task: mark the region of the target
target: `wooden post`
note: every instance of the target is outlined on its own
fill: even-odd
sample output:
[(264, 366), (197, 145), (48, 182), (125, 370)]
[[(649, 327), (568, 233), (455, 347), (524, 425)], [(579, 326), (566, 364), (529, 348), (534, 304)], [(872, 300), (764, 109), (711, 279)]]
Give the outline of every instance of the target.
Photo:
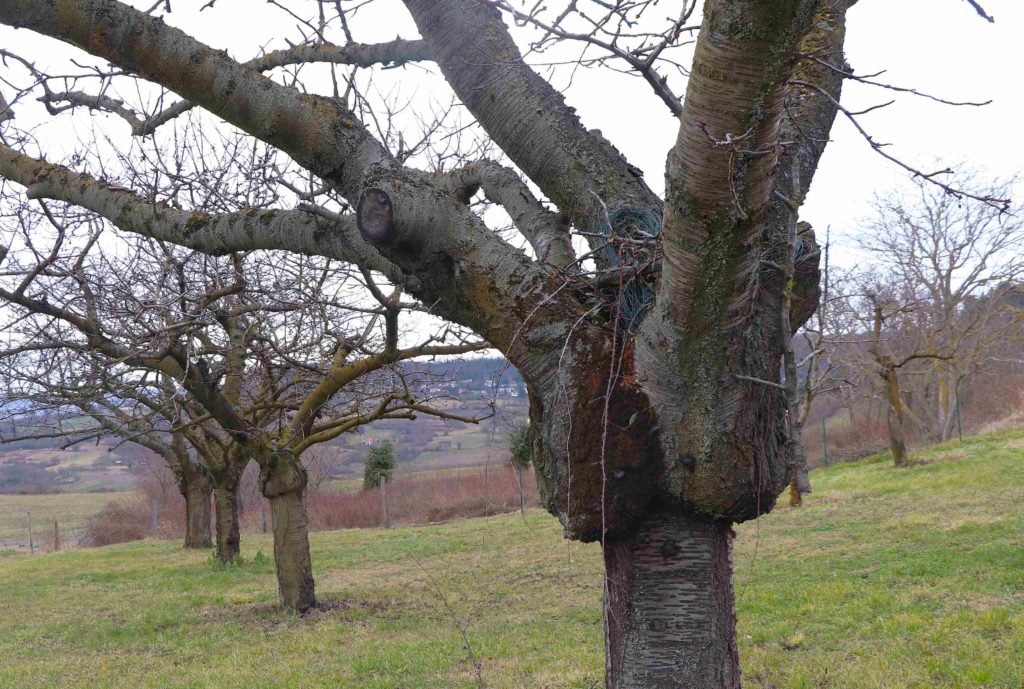
[(959, 395), (958, 389), (959, 383), (958, 381), (956, 392), (956, 418), (958, 435), (958, 439), (961, 445), (963, 441), (962, 432), (961, 411)]
[(268, 529), (266, 513), (266, 502), (262, 495), (259, 499), (262, 533), (266, 534)]
[(383, 526), (385, 529), (389, 528), (389, 521), (387, 505), (386, 484), (386, 479), (382, 476), (379, 483), (380, 488), (382, 517), (383, 521)]
[(60, 548), (59, 523), (56, 520), (54, 523), (54, 552), (59, 552)]
[[(826, 420), (823, 416), (822, 421), (823, 451), (823, 462), (825, 467), (829, 466), (828, 443), (828, 439), (826, 425)], [(851, 411), (851, 418), (852, 416), (852, 409)]]
[(34, 547), (32, 529), (31, 513), (30, 510), (27, 514), (28, 540), (30, 552), (34, 554)]
[(155, 497), (151, 499), (151, 535), (154, 540), (157, 539), (158, 533), (158, 502)]

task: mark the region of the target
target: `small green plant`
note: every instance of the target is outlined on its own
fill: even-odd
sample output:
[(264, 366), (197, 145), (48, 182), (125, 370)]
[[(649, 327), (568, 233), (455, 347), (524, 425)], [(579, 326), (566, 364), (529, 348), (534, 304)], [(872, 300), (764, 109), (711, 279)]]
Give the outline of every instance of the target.
[(394, 447), (389, 443), (385, 443), (370, 449), (365, 463), (363, 489), (367, 490), (377, 487), (382, 479), (386, 482), (391, 481), (395, 469)]
[(531, 464), (533, 451), (529, 438), (529, 429), (528, 425), (524, 424), (517, 427), (513, 432), (509, 434), (508, 447), (509, 456), (511, 464), (518, 469), (523, 469)]
[(211, 568), (222, 571), (244, 567), (246, 563), (244, 557), (240, 554), (228, 562), (224, 562), (219, 559), (215, 551), (210, 553), (209, 562)]

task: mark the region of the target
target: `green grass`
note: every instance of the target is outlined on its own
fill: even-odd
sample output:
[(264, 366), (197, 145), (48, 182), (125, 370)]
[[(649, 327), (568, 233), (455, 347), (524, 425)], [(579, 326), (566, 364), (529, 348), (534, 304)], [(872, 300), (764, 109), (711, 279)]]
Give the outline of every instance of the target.
[[(562, 542), (556, 521), (535, 511), (524, 520), (512, 515), (426, 527), (312, 534), (318, 591), (322, 599), (346, 604), (302, 619), (275, 610), (271, 544), (264, 536), (243, 539), (244, 565), (221, 570), (203, 553), (186, 553), (170, 542), (149, 542), (31, 557), (23, 555), (0, 557), (0, 687), (246, 688), (251, 687), (475, 687), (472, 657), (479, 661), (488, 688), (590, 688), (602, 679), (601, 582), (597, 547)], [(1024, 432), (1000, 433), (918, 453), (929, 464), (896, 471), (884, 456), (813, 472), (815, 492), (801, 510), (780, 507), (773, 515), (738, 528), (736, 572), (740, 649), (747, 688), (933, 689), (979, 687), (1022, 688), (1024, 665)]]

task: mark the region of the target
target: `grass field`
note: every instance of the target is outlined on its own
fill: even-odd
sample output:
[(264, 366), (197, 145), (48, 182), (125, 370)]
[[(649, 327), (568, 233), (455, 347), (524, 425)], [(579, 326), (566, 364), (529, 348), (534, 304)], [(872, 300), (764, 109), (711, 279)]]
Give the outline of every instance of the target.
[[(212, 565), (207, 554), (183, 552), (172, 542), (148, 542), (39, 556), (15, 555), (0, 558), (0, 686), (6, 689), (74, 687), (175, 688), (321, 687), (400, 688), (477, 686), (475, 663), (487, 688), (588, 688), (602, 684), (601, 583), (597, 546), (564, 543), (554, 519), (535, 510), (526, 518), (507, 516), (416, 528), (315, 533), (311, 537), (319, 596), (332, 605), (303, 619), (276, 611), (270, 541), (262, 536), (243, 539), (244, 564), (224, 570)], [(756, 523), (740, 526), (736, 547), (736, 580), (740, 647), (746, 686), (761, 689), (935, 689), (977, 687), (1021, 688), (1024, 681), (1024, 431), (999, 433), (917, 453), (928, 464), (897, 471), (884, 456), (813, 472), (815, 492), (801, 510), (782, 508)]]
[(99, 493), (63, 493), (32, 495), (20, 495), (0, 494), (0, 550), (6, 543), (27, 542), (27, 518), (30, 512), (36, 542), (51, 542), (54, 521), (58, 521), (62, 532), (68, 540), (79, 534), (85, 521), (98, 512), (109, 502), (132, 495), (132, 493), (103, 492)]

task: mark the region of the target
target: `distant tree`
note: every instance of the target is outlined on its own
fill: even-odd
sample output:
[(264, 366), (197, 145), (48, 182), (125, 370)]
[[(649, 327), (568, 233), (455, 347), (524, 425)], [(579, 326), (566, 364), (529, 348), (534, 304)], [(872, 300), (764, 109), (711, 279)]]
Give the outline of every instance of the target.
[[(913, 178), (908, 188), (888, 193), (875, 199), (875, 213), (865, 226), (859, 246), (870, 253), (883, 281), (890, 285), (899, 303), (894, 305), (906, 321), (906, 333), (893, 345), (892, 355), (898, 361), (908, 357), (916, 385), (906, 400), (926, 432), (938, 442), (950, 440), (956, 427), (957, 397), (962, 385), (1007, 342), (1019, 342), (1024, 336), (1024, 322), (1008, 300), (1024, 276), (1024, 223), (1018, 206), (1007, 210), (966, 198), (957, 198), (936, 190), (923, 178)], [(957, 187), (978, 192), (1009, 196), (1015, 180), (984, 181), (975, 173), (963, 170), (952, 177)]]
[(525, 499), (523, 477), (523, 471), (532, 463), (533, 452), (529, 437), (529, 426), (521, 423), (509, 436), (508, 448), (510, 465), (515, 469), (520, 495), (520, 502), (521, 512), (525, 514)]
[(372, 448), (367, 455), (364, 471), (364, 491), (377, 487), (382, 479), (386, 482), (391, 481), (395, 467), (394, 448), (389, 442)]

